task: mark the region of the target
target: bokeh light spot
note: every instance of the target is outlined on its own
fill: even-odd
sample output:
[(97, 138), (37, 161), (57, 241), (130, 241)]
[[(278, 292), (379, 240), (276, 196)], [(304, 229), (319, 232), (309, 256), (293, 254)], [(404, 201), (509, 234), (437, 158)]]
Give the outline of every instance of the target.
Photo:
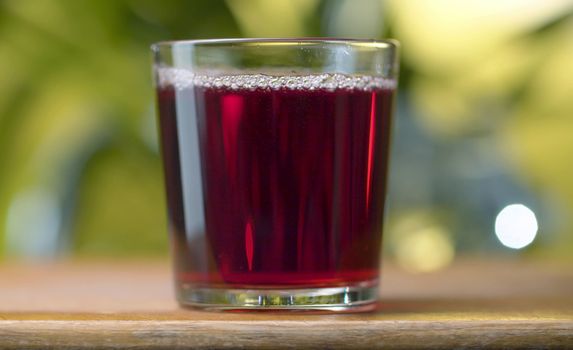
[(436, 226), (429, 226), (410, 233), (397, 240), (396, 255), (397, 261), (399, 265), (409, 271), (416, 272), (430, 272), (438, 270), (447, 266), (452, 262), (455, 253), (453, 245), (448, 235), (443, 228)]
[(61, 208), (54, 194), (46, 189), (40, 188), (34, 188), (23, 191), (16, 196), (9, 208), (6, 223), (6, 242), (8, 250), (11, 254), (24, 258), (49, 258), (54, 256), (57, 252), (59, 240), (59, 235), (61, 227)]
[(520, 204), (512, 204), (503, 208), (497, 216), (495, 222), (495, 233), (500, 242), (506, 247), (514, 249), (520, 249), (525, 247), (532, 243), (536, 236), (538, 229), (538, 223), (535, 215), (533, 211), (524, 205)]

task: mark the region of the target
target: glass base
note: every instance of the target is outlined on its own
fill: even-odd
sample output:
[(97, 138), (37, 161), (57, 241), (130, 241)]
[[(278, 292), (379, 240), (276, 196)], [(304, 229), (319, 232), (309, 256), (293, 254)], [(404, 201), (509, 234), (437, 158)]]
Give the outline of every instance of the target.
[(318, 288), (301, 288), (293, 289), (285, 288), (261, 289), (257, 288), (239, 289), (207, 288), (190, 284), (182, 284), (178, 291), (178, 299), (181, 305), (205, 309), (222, 310), (295, 310), (302, 311), (309, 310), (361, 312), (373, 309), (378, 298), (378, 280), (373, 280), (345, 286)]

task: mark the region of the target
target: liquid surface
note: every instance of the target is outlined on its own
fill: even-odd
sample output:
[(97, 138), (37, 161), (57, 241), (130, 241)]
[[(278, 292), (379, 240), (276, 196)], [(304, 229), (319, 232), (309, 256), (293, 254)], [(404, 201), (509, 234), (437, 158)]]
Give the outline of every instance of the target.
[(265, 75), (246, 75), (217, 77), (197, 76), (185, 70), (166, 69), (159, 71), (158, 93), (162, 148), (166, 179), (170, 231), (179, 282), (216, 286), (288, 286), (307, 287), (348, 284), (377, 278), (381, 245), (391, 110), (395, 85), (393, 81), (363, 76), (327, 75), (273, 77)]

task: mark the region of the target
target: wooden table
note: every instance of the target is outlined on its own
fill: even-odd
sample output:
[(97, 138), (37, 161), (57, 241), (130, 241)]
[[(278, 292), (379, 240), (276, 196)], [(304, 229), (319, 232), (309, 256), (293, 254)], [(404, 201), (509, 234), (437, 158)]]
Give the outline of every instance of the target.
[(173, 300), (169, 266), (164, 262), (70, 262), (45, 265), (0, 264), (0, 348), (59, 348), (159, 348), (163, 349), (194, 348), (386, 348), (420, 349), (425, 348), (573, 348), (573, 268), (569, 265), (543, 264), (504, 260), (469, 260), (460, 261), (444, 271), (428, 274), (408, 274), (390, 266), (384, 267), (382, 298), (377, 311), (369, 314), (319, 315), (284, 313), (218, 313), (179, 309)]

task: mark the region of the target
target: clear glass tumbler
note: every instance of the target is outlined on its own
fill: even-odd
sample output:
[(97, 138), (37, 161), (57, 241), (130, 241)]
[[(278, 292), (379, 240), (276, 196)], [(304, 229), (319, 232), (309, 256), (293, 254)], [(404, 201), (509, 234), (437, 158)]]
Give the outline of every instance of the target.
[(163, 42), (152, 45), (158, 104), (160, 133), (167, 197), (169, 226), (178, 300), (183, 306), (222, 309), (367, 310), (377, 299), (391, 121), (398, 74), (397, 43), (393, 41), (330, 39), (227, 39)]

